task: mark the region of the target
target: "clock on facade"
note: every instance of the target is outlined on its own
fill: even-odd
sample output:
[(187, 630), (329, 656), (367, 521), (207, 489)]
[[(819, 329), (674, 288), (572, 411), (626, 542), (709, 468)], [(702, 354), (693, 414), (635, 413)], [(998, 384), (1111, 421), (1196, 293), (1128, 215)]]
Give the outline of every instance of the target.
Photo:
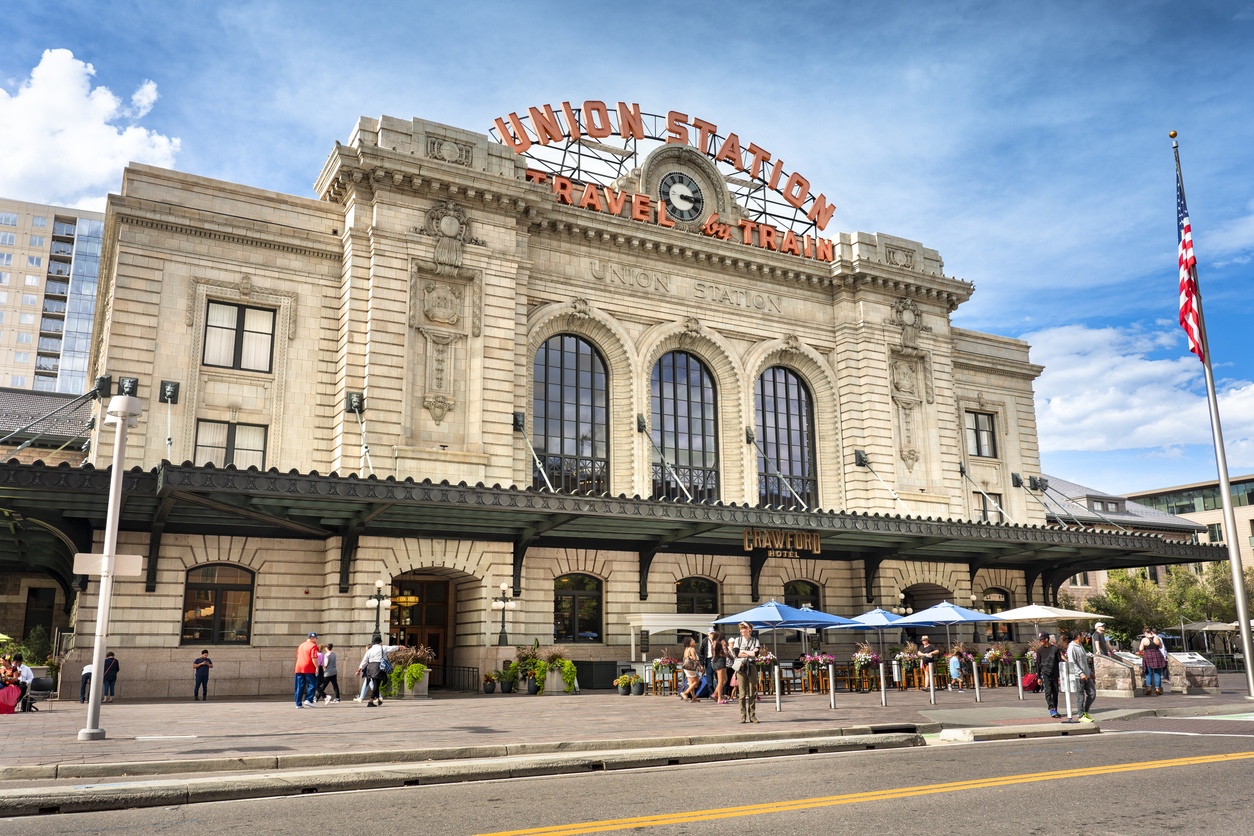
[(701, 188), (693, 178), (684, 173), (675, 171), (667, 174), (661, 179), (659, 186), (659, 197), (665, 204), (669, 218), (682, 222), (689, 222), (699, 218), (703, 211), (705, 201)]

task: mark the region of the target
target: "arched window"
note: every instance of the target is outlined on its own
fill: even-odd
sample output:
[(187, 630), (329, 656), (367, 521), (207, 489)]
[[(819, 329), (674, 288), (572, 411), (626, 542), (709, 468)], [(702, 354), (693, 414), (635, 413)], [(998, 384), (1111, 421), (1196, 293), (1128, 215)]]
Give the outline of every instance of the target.
[[(652, 370), (651, 388), (652, 438), (654, 445), (652, 470), (653, 498), (687, 499), (678, 484), (686, 486), (694, 501), (715, 500), (719, 497), (717, 426), (717, 400), (712, 376), (704, 364), (695, 356), (681, 350), (662, 355)], [(666, 467), (659, 455), (659, 449), (670, 467)]]
[(555, 579), (554, 643), (586, 642), (603, 642), (602, 615), (602, 582), (594, 577), (581, 574), (568, 574)]
[[(804, 580), (793, 580), (784, 585), (784, 602), (786, 606), (798, 608), (809, 605), (812, 609), (820, 610), (820, 590), (818, 584)], [(799, 632), (793, 634), (789, 640), (801, 641), (803, 635)]]
[[(608, 493), (608, 438), (607, 377), (602, 357), (590, 343), (578, 336), (562, 334), (549, 338), (537, 351), (534, 362), (533, 445), (553, 487), (558, 490)], [(533, 487), (545, 487), (545, 480), (533, 463)]]
[(206, 565), (187, 571), (181, 639), (181, 644), (246, 644), (250, 643), (254, 576), (251, 571), (234, 565)]
[(815, 447), (810, 395), (803, 381), (792, 371), (783, 367), (771, 367), (758, 378), (755, 389), (755, 413), (759, 451), (757, 460), (758, 470), (759, 504), (782, 506), (787, 508), (798, 507), (797, 496), (811, 509), (817, 506), (817, 483), (815, 463)]
[[(1010, 609), (1010, 595), (1007, 590), (998, 588), (989, 588), (984, 591), (981, 607), (984, 611), (993, 614), (1003, 612)], [(1013, 624), (1009, 622), (987, 622), (985, 626), (985, 637), (988, 642), (1014, 640)]]
[(718, 586), (714, 581), (698, 577), (688, 577), (677, 582), (677, 591), (676, 612), (680, 614), (707, 614), (716, 615), (718, 611)]

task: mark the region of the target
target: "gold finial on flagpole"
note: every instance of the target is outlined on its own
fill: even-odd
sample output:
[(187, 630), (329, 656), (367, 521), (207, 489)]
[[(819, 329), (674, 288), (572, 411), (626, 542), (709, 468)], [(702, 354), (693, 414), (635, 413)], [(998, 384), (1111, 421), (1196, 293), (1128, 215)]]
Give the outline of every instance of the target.
[(1169, 132), (1169, 137), (1175, 139), (1177, 136), (1177, 132), (1173, 130)]

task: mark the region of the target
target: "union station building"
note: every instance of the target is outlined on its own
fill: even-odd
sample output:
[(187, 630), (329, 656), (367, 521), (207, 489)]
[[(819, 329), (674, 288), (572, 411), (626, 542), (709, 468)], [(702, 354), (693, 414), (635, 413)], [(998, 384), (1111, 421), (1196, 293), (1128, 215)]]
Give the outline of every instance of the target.
[[(494, 670), (521, 644), (563, 645), (576, 663), (628, 661), (642, 614), (667, 614), (693, 625), (773, 599), (851, 617), (875, 606), (920, 609), (945, 599), (992, 610), (1054, 600), (1062, 583), (1083, 570), (1222, 559), (1220, 550), (1154, 534), (1054, 526), (1028, 484), (1040, 471), (1028, 344), (956, 327), (950, 319), (975, 288), (947, 273), (939, 251), (893, 235), (829, 231), (830, 203), (763, 150), (697, 118), (588, 103), (507, 116), (489, 136), (420, 119), (365, 118), (330, 153), (307, 198), (141, 165), (127, 167), (121, 193), (108, 199), (90, 378), (141, 398), (146, 410), (129, 436), (119, 552), (143, 556), (143, 574), (116, 579), (109, 644), (124, 664), (120, 695), (184, 696), (192, 657), (208, 647), (215, 664), (210, 687), (223, 696), (290, 692), (293, 650), (311, 630), (337, 646), (347, 683), (374, 629), (376, 581), (392, 592), (382, 630), (397, 642), (432, 646), (450, 684), (463, 669)], [(72, 553), (101, 550), (114, 425), (98, 420), (86, 466), (11, 460), (0, 466), (0, 495), (11, 524), (5, 566), (35, 566), (61, 584), (73, 632), (62, 681), (74, 689), (91, 647), (99, 578), (73, 575)], [(827, 634), (824, 646), (847, 654), (857, 636)], [(678, 637), (653, 634), (651, 656)], [(500, 646), (502, 595), (508, 646)]]

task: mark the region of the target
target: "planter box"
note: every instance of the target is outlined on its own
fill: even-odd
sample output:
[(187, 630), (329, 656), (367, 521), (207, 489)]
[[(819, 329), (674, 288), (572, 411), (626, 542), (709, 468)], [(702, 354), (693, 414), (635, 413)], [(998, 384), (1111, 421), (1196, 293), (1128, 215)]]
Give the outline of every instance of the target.
[(430, 675), (430, 669), (428, 669), (420, 679), (416, 680), (410, 692), (412, 699), (430, 699), (428, 690)]
[[(571, 695), (566, 692), (567, 685), (563, 679), (560, 671), (556, 670), (551, 670), (546, 673), (543, 694), (547, 696), (567, 696)], [(574, 684), (574, 694), (579, 693), (579, 684), (577, 675)]]

